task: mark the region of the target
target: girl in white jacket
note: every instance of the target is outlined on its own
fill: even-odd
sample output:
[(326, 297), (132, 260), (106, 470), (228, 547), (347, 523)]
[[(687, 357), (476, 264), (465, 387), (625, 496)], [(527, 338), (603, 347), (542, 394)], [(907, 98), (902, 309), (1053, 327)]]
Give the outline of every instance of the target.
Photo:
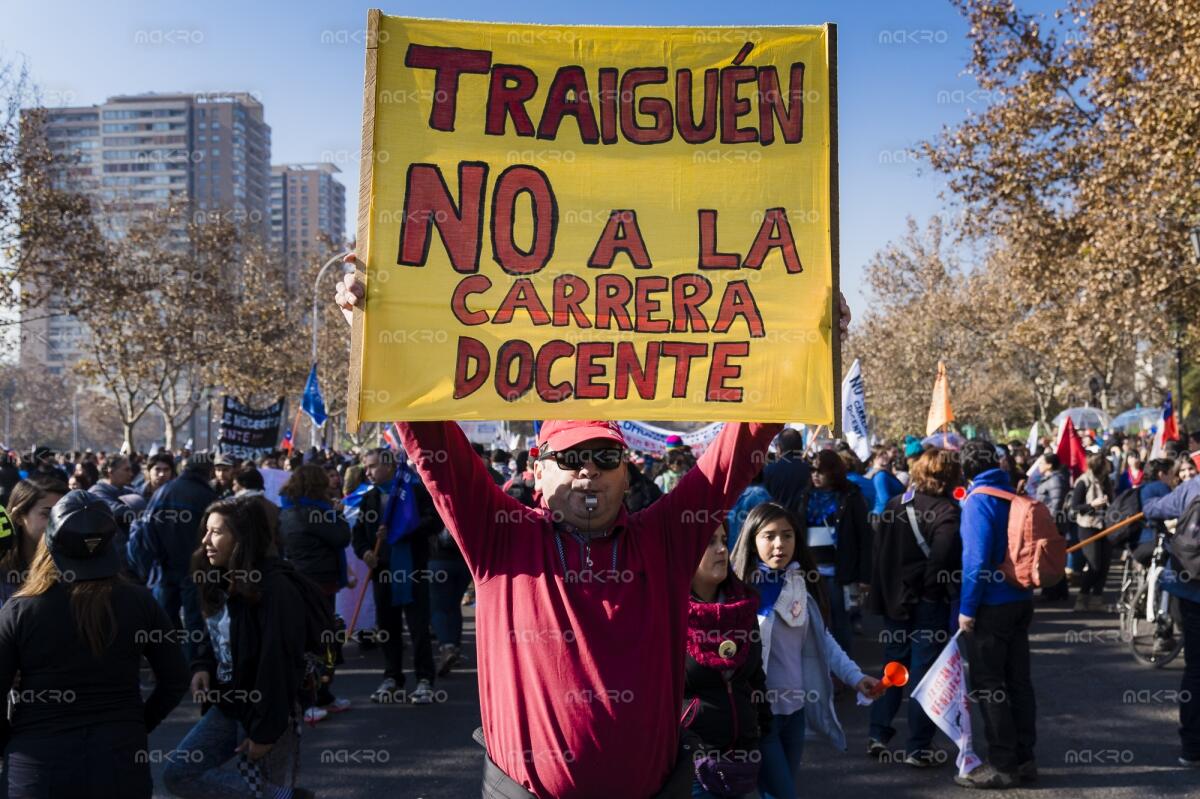
[(826, 736), (837, 749), (846, 750), (845, 736), (834, 711), (831, 673), (867, 697), (879, 682), (868, 676), (845, 654), (828, 630), (828, 602), (818, 570), (808, 548), (804, 530), (790, 511), (773, 501), (757, 505), (747, 517), (731, 558), (734, 573), (759, 593), (760, 601), (758, 617), (768, 696), (773, 717), (770, 731), (761, 741), (760, 789), (767, 799), (794, 799), (795, 774), (802, 760), (805, 732), (809, 727)]

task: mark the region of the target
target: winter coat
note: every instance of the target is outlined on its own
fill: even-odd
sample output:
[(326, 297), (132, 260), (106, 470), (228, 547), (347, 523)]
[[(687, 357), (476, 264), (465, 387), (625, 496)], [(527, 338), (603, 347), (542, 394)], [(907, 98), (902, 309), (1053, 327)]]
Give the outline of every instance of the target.
[[(802, 652), (802, 675), (805, 693), (817, 701), (806, 701), (804, 708), (807, 729), (825, 736), (834, 747), (842, 751), (847, 749), (845, 734), (835, 711), (832, 676), (837, 676), (845, 685), (855, 686), (866, 676), (841, 648), (828, 630), (816, 603), (811, 596), (807, 606), (807, 637)], [(763, 664), (769, 664), (772, 632), (778, 622), (777, 613), (773, 612), (758, 616)], [(803, 579), (801, 571), (788, 572), (788, 580)]]
[(1071, 510), (1079, 527), (1094, 530), (1104, 529), (1104, 509), (1092, 507), (1091, 502), (1101, 497), (1105, 497), (1111, 502), (1114, 497), (1112, 480), (1106, 476), (1101, 482), (1090, 471), (1086, 471), (1076, 482), (1071, 495)]
[[(771, 720), (770, 704), (766, 699), (766, 681), (756, 616), (758, 598), (732, 576), (726, 583), (724, 603), (708, 603), (692, 597), (689, 607), (684, 703), (690, 717), (689, 729), (700, 737), (707, 749), (755, 751)], [(720, 659), (718, 649), (724, 640), (732, 641), (737, 646), (737, 653), (729, 659)]]
[(777, 461), (767, 464), (763, 469), (763, 485), (777, 502), (803, 518), (803, 497), (811, 487), (811, 466), (803, 460), (799, 453), (784, 453)]
[(1033, 591), (1014, 586), (1000, 576), (999, 567), (1007, 555), (1010, 501), (975, 491), (976, 487), (987, 486), (1009, 492), (1013, 491), (1008, 474), (997, 468), (982, 472), (970, 483), (968, 496), (963, 500), (960, 532), (963, 546), (960, 614), (974, 619), (980, 605), (997, 605), (1033, 599)]
[[(854, 483), (848, 483), (846, 489), (837, 492), (838, 504), (834, 526), (837, 537), (835, 561), (836, 582), (841, 585), (869, 582), (871, 575), (871, 561), (872, 533), (865, 501), (861, 492)], [(809, 486), (800, 497), (797, 517), (801, 525), (806, 524), (808, 499), (812, 490), (811, 481)], [(798, 530), (796, 535), (805, 535), (807, 530)]]
[[(961, 512), (958, 503), (946, 497), (924, 494), (910, 490), (888, 501), (874, 543), (869, 610), (899, 622), (907, 621), (919, 601), (947, 602), (957, 596), (963, 544), (959, 535)], [(914, 509), (919, 529), (930, 551), (928, 557), (918, 543), (911, 527), (907, 510), (910, 505)]]
[(217, 658), (212, 642), (206, 636), (192, 663), (192, 672), (208, 671), (212, 690), (221, 690), (220, 710), (241, 723), (251, 741), (262, 744), (274, 743), (287, 729), (296, 710), (305, 666), (304, 661), (307, 628), (305, 600), (294, 580), (303, 578), (296, 574), (294, 565), (275, 558), (269, 558), (262, 565), (261, 597), (254, 603), (239, 595), (230, 596), (226, 603), (230, 618), (230, 650), (232, 658), (232, 683), (227, 686), (217, 686)]
[[(408, 537), (412, 550), (414, 569), (425, 569), (430, 558), (431, 536), (435, 536), (445, 527), (434, 506), (432, 500), (420, 480), (410, 481), (416, 496), (419, 518), (418, 524)], [(364, 495), (356, 523), (353, 529), (352, 542), (355, 554), (361, 559), (368, 552), (374, 550), (376, 543), (376, 533), (384, 518), (384, 495), (376, 485)], [(380, 566), (374, 570), (373, 579), (378, 579), (390, 563), (390, 548), (386, 543), (379, 547), (378, 557)]]
[(288, 558), (300, 572), (320, 585), (337, 585), (344, 575), (339, 556), (351, 541), (351, 531), (348, 524), (336, 510), (304, 505), (296, 505), (282, 510), (279, 515), (279, 532), (284, 541)]
[[(1191, 504), (1200, 499), (1200, 474), (1181, 484), (1165, 496), (1151, 500), (1143, 506), (1146, 519), (1153, 521), (1163, 521), (1181, 518)], [(1188, 581), (1180, 580), (1176, 567), (1176, 562), (1173, 558), (1168, 560), (1162, 579), (1163, 589), (1174, 595), (1200, 604), (1200, 581), (1194, 576)], [(1170, 548), (1169, 540), (1166, 547)]]
[(132, 526), (127, 547), (128, 560), (135, 572), (152, 585), (162, 578), (174, 581), (185, 580), (189, 572), (191, 556), (201, 541), (199, 526), (205, 510), (216, 498), (215, 492), (201, 474), (186, 470), (182, 475), (161, 487), (155, 494), (143, 514)]
[(1060, 467), (1043, 476), (1037, 484), (1035, 498), (1046, 506), (1054, 518), (1060, 533), (1065, 534), (1068, 530), (1070, 522), (1066, 503), (1070, 496), (1068, 471), (1064, 468)]

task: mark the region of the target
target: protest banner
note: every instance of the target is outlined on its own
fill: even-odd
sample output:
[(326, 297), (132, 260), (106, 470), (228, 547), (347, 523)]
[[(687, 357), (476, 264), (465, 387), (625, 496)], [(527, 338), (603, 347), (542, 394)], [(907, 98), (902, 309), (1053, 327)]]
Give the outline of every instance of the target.
[(544, 26), (408, 19), (369, 12), (357, 253), (366, 295), (365, 309), (355, 312), (349, 397), (350, 421), (539, 419), (752, 420), (836, 424), (840, 370), (835, 305), (837, 295), (836, 26), (732, 28)]
[(848, 443), (858, 458), (865, 462), (869, 460), (871, 446), (869, 424), (865, 403), (865, 389), (861, 373), (860, 360), (856, 358), (843, 381), (841, 394), (842, 398), (842, 429)]
[(965, 776), (982, 763), (973, 750), (968, 684), (963, 655), (959, 643), (960, 632), (956, 632), (918, 685), (912, 691), (910, 700), (919, 703), (930, 719), (957, 745), (959, 752), (956, 762), (960, 776)]
[(284, 406), (283, 398), (265, 409), (254, 409), (229, 396), (224, 396), (219, 441), (221, 451), (231, 456), (244, 459), (254, 459), (274, 450), (277, 444)]
[(670, 435), (678, 435), (695, 456), (699, 457), (715, 439), (725, 424), (714, 423), (690, 432), (678, 432), (635, 421), (621, 421), (620, 426), (628, 448), (641, 451), (660, 458), (665, 456), (667, 439)]

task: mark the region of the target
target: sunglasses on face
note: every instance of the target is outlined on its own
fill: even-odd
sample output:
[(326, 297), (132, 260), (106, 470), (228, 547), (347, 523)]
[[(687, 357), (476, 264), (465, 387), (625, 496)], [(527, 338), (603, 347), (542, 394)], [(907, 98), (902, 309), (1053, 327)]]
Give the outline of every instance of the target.
[(583, 466), (585, 462), (590, 460), (596, 467), (604, 471), (611, 471), (621, 466), (623, 459), (623, 450), (618, 447), (596, 449), (570, 449), (559, 452), (547, 453), (538, 460), (553, 459), (560, 468), (569, 471), (576, 471)]

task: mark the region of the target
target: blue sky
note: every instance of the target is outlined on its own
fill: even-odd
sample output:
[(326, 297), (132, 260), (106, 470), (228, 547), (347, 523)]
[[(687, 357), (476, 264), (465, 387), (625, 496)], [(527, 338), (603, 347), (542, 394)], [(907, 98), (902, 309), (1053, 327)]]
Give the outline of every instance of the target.
[[(348, 225), (355, 224), (357, 188), (357, 155), (360, 134), (363, 56), (362, 31), (369, 5), (311, 0), (207, 0), (203, 2), (64, 1), (1, 0), (0, 55), (25, 57), (48, 105), (92, 104), (112, 95), (156, 91), (250, 91), (262, 100), (272, 132), (273, 162), (335, 161), (348, 188)], [(874, 252), (902, 233), (908, 214), (922, 221), (943, 208), (938, 178), (919, 174), (921, 166), (906, 155), (906, 149), (983, 105), (972, 80), (962, 72), (969, 56), (965, 22), (946, 0), (807, 2), (772, 0), (738, 3), (703, 0), (610, 0), (602, 5), (558, 0), (502, 4), (477, 0), (443, 0), (435, 5), (397, 0), (381, 7), (388, 14), (517, 22), (664, 25), (812, 24), (830, 21), (839, 25), (840, 152), (843, 286), (854, 310), (860, 314), (866, 301), (859, 292), (862, 270)], [(1041, 0), (1023, 7), (1043, 8), (1049, 4)]]

